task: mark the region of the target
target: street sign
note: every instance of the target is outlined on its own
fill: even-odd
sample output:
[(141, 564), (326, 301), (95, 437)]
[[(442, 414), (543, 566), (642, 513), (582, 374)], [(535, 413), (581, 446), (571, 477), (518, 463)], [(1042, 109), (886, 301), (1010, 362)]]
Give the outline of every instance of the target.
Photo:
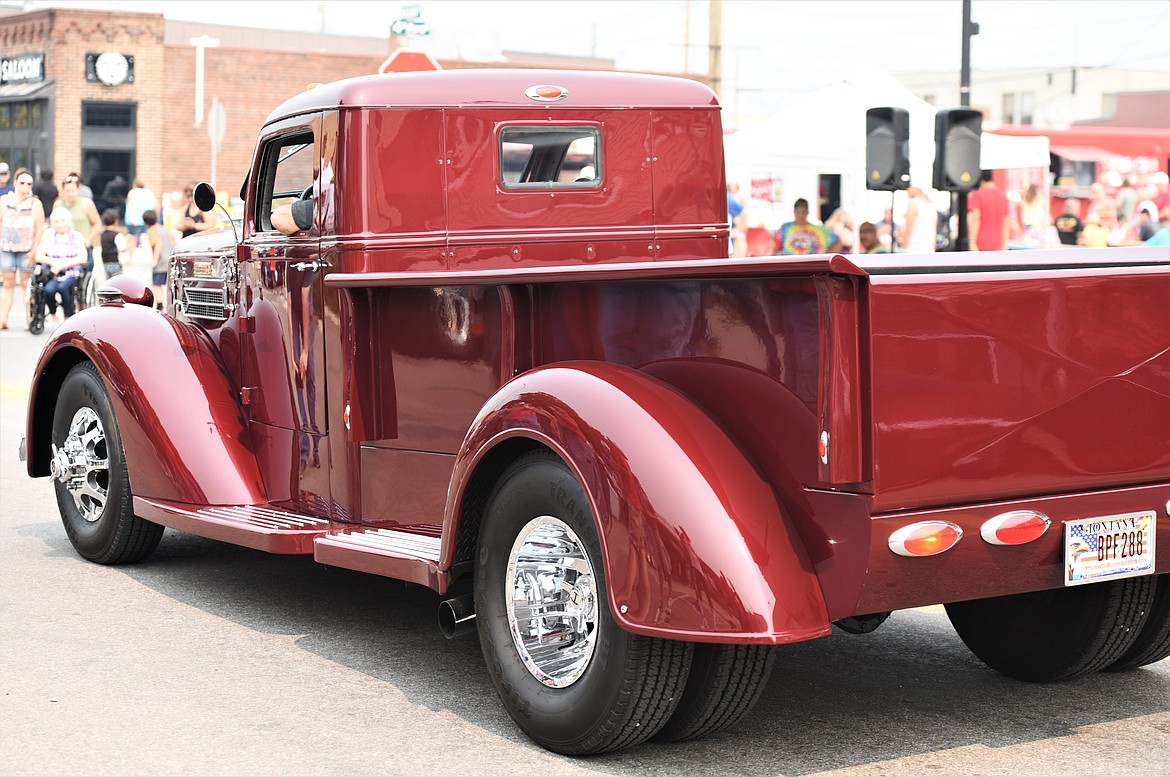
[(422, 71), (438, 71), (442, 68), (432, 56), (425, 51), (402, 48), (398, 48), (378, 68), (378, 73), (396, 73)]
[(222, 105), (215, 96), (213, 97), (212, 104), (207, 117), (207, 122), (208, 136), (210, 140), (214, 151), (219, 151), (226, 132), (226, 114)]

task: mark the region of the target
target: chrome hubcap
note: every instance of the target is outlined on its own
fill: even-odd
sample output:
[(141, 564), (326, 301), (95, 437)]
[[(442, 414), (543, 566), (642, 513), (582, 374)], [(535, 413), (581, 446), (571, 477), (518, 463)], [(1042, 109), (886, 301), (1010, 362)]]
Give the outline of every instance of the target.
[(59, 449), (54, 443), (52, 448), (51, 473), (53, 479), (63, 484), (71, 496), (82, 518), (88, 522), (96, 522), (101, 516), (108, 497), (109, 481), (109, 464), (107, 438), (100, 420), (94, 410), (88, 407), (82, 407), (74, 415), (65, 439)]
[(597, 585), (593, 569), (583, 545), (572, 529), (555, 517), (541, 516), (530, 521), (520, 532), (511, 550), (507, 570), (508, 593), (507, 602), (508, 619), (514, 643), (523, 662), (531, 674), (546, 686), (560, 688), (573, 684), (585, 671), (593, 653), (597, 636)]

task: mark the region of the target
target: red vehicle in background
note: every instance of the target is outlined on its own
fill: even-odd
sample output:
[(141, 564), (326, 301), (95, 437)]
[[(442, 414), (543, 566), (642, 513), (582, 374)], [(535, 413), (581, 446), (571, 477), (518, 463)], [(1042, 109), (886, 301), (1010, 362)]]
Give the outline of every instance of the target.
[[(1139, 192), (1156, 185), (1159, 172), (1163, 177), (1170, 173), (1170, 127), (1156, 128), (1125, 128), (1110, 126), (1073, 126), (1067, 129), (1048, 129), (1031, 126), (1005, 125), (994, 130), (994, 134), (1021, 136), (1047, 136), (1050, 141), (1051, 164), (1047, 181), (1050, 198), (1050, 212), (1053, 217), (1063, 212), (1066, 199), (1080, 200), (1080, 217), (1085, 216), (1092, 195), (1090, 188), (1094, 183), (1102, 182), (1108, 195), (1115, 196), (1125, 179)], [(1005, 179), (1014, 171), (997, 171), (1002, 186), (1022, 191), (1030, 181), (1013, 182)]]
[[(876, 629), (894, 609), (943, 603), (962, 638), (986, 664), (1019, 680), (1050, 681), (1150, 664), (1170, 654), (1170, 255), (1158, 248), (845, 257), (837, 255), (730, 259), (719, 104), (708, 87), (688, 80), (612, 73), (487, 70), (371, 76), (321, 86), (285, 101), (263, 126), (246, 186), (242, 235), (225, 230), (184, 239), (171, 258), (166, 309), (157, 312), (149, 285), (123, 274), (98, 291), (103, 301), (55, 330), (37, 364), (22, 454), (32, 477), (52, 476), (65, 529), (81, 556), (102, 564), (144, 561), (168, 528), (422, 584), (448, 596), (439, 615), (447, 635), (477, 630), (490, 679), (515, 722), (541, 746), (573, 755), (704, 736), (731, 726), (750, 711), (787, 643)], [(215, 194), (201, 184), (196, 202), (209, 209)], [(297, 229), (278, 231), (287, 204)]]

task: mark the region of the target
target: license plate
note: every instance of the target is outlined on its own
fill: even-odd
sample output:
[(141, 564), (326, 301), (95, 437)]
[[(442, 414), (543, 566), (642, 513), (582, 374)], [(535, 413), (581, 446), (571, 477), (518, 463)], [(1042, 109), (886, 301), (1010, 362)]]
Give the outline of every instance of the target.
[(1150, 574), (1154, 572), (1156, 511), (1147, 511), (1075, 520), (1064, 523), (1065, 567), (1065, 586), (1071, 586)]

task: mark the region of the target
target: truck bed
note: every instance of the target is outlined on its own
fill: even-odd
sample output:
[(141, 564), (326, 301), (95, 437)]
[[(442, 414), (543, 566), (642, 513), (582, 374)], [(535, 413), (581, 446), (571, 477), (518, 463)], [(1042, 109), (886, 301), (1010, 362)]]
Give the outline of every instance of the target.
[(897, 266), (869, 267), (867, 304), (869, 380), (875, 512), (942, 505), (974, 500), (1051, 494), (1164, 481), (1170, 478), (1170, 271), (1163, 251), (1161, 264), (1112, 262), (1093, 265), (1049, 264), (968, 266), (935, 272)]

